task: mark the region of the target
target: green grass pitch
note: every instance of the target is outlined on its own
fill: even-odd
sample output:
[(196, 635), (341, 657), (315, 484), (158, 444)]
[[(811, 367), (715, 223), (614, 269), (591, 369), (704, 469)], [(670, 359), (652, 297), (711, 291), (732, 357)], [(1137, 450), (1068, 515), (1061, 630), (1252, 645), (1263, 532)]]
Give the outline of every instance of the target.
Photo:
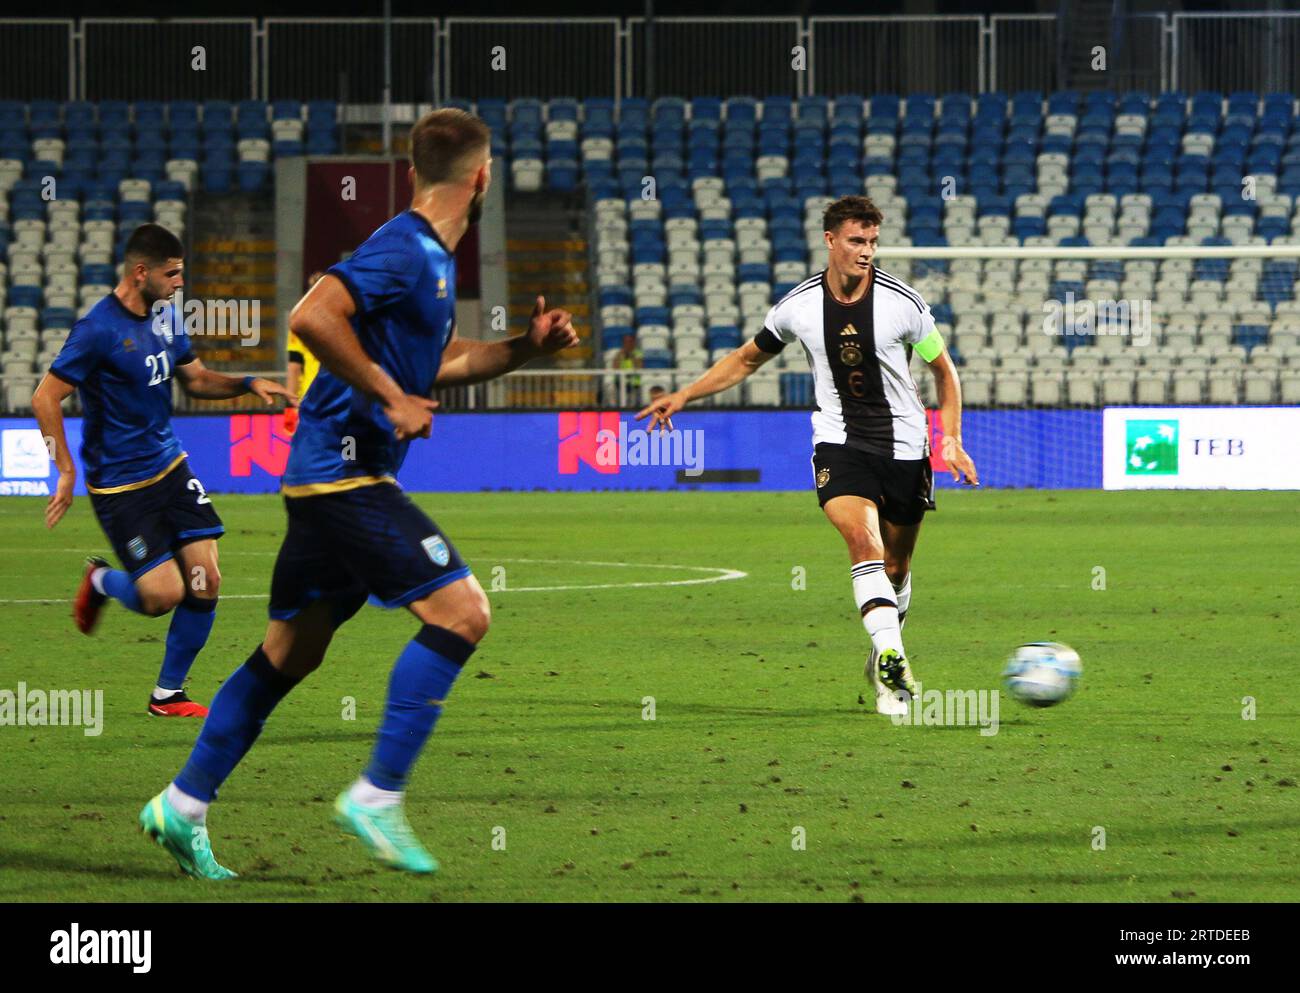
[[(1295, 647), (1296, 566), (1300, 553), (1294, 493), (941, 492), (939, 511), (927, 519), (913, 568), (914, 598), (905, 636), (917, 675), (928, 689), (997, 689), (1005, 655), (1019, 642), (1056, 638), (1078, 648), (1085, 666), (1078, 694), (1056, 709), (1032, 710), (1002, 696), (998, 732), (985, 737), (977, 727), (896, 726), (861, 702), (866, 636), (855, 616), (843, 544), (819, 513), (812, 494), (425, 494), (415, 496), (454, 540), (491, 593), (494, 627), (457, 686), (412, 779), (408, 816), (444, 868), (435, 878), (406, 877), (379, 865), (329, 823), (330, 803), (366, 761), (393, 659), (417, 627), (410, 615), (368, 607), (338, 635), (327, 664), (286, 700), (209, 815), (215, 854), (242, 877), (218, 886), (191, 881), (135, 829), (136, 812), (182, 765), (199, 725), (144, 716), (168, 625), (110, 607), (93, 639), (75, 632), (65, 603), (13, 603), (71, 596), (85, 553), (108, 551), (84, 497), (53, 534), (41, 528), (42, 500), (7, 499), (0, 509), (0, 688), (103, 689), (104, 733), (90, 738), (74, 727), (0, 727), (0, 900), (217, 901), (814, 901), (1293, 900), (1300, 880), (1300, 670)], [(212, 638), (191, 673), (190, 695), (205, 703), (262, 637), (271, 564), (284, 526), (278, 498), (215, 496), (229, 532), (221, 543), (224, 594)], [(740, 570), (745, 578), (689, 585), (652, 585), (711, 575), (663, 566)]]

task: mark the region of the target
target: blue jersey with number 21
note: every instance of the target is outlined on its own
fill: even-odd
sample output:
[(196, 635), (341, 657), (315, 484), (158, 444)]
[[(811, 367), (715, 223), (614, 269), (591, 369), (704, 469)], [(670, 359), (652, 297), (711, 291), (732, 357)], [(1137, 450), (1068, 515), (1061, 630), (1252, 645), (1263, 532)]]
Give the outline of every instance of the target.
[(141, 317), (133, 313), (111, 292), (78, 321), (49, 371), (80, 389), (84, 416), (81, 456), (89, 489), (108, 489), (147, 480), (163, 471), (182, 454), (181, 444), (171, 428), (173, 370), (195, 358), (184, 328), (176, 322), (170, 305)]

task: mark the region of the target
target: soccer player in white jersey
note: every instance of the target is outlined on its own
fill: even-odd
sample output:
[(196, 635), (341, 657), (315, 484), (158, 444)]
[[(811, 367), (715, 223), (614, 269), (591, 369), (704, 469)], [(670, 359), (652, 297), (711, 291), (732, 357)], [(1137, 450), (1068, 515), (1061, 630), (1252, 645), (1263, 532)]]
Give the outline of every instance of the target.
[(905, 695), (917, 692), (900, 633), (911, 598), (910, 564), (924, 513), (934, 507), (927, 417), (909, 370), (911, 352), (918, 351), (936, 378), (943, 434), (942, 454), (954, 477), (978, 486), (976, 468), (961, 444), (961, 392), (957, 373), (926, 303), (909, 285), (873, 266), (882, 214), (869, 198), (849, 195), (831, 204), (823, 215), (828, 268), (797, 285), (769, 310), (762, 330), (688, 386), (654, 401), (637, 415), (672, 431), (671, 417), (692, 401), (733, 388), (791, 343), (803, 346), (814, 377), (813, 472), (819, 503), (848, 546), (854, 597), (873, 646), (866, 667), (880, 713), (906, 713)]

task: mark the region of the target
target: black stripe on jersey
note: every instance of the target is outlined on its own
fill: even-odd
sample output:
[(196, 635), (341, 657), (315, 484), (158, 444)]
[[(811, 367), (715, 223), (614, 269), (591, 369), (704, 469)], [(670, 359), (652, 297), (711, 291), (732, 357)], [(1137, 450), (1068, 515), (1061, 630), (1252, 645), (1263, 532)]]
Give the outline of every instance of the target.
[(782, 300), (810, 284), (814, 284), (820, 281), (823, 271), (808, 277), (796, 284), (796, 286), (790, 289)]
[(822, 274), (820, 272), (817, 276), (812, 277), (797, 285), (780, 299), (775, 306), (779, 306), (801, 293), (820, 285), (821, 278)]
[(875, 269), (876, 274), (882, 277), (887, 281), (896, 285), (903, 292), (919, 303), (924, 303), (919, 293), (909, 287), (899, 278), (876, 267)]
[(876, 275), (882, 285), (896, 292), (910, 300), (920, 313), (924, 313), (923, 302), (920, 297), (908, 289), (893, 277), (889, 277), (877, 270)]
[(831, 371), (834, 389), (839, 398), (846, 432), (846, 445), (859, 450), (892, 458), (894, 450), (893, 416), (886, 395), (874, 338), (874, 296), (877, 282), (874, 278), (865, 295), (852, 305), (843, 304), (835, 299), (828, 286), (823, 286), (823, 336), (827, 363)]

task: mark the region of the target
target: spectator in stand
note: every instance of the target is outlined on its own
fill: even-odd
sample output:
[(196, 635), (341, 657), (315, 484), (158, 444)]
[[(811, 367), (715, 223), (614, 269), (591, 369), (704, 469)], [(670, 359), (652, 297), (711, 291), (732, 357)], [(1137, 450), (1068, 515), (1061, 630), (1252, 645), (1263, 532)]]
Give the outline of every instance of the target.
[[(643, 356), (634, 334), (626, 334), (623, 338), (622, 346), (616, 355), (611, 358), (609, 368), (619, 370), (635, 370), (643, 367)], [(638, 396), (640, 389), (640, 377), (636, 375), (619, 377), (622, 381), (616, 387), (621, 404), (621, 398)]]

